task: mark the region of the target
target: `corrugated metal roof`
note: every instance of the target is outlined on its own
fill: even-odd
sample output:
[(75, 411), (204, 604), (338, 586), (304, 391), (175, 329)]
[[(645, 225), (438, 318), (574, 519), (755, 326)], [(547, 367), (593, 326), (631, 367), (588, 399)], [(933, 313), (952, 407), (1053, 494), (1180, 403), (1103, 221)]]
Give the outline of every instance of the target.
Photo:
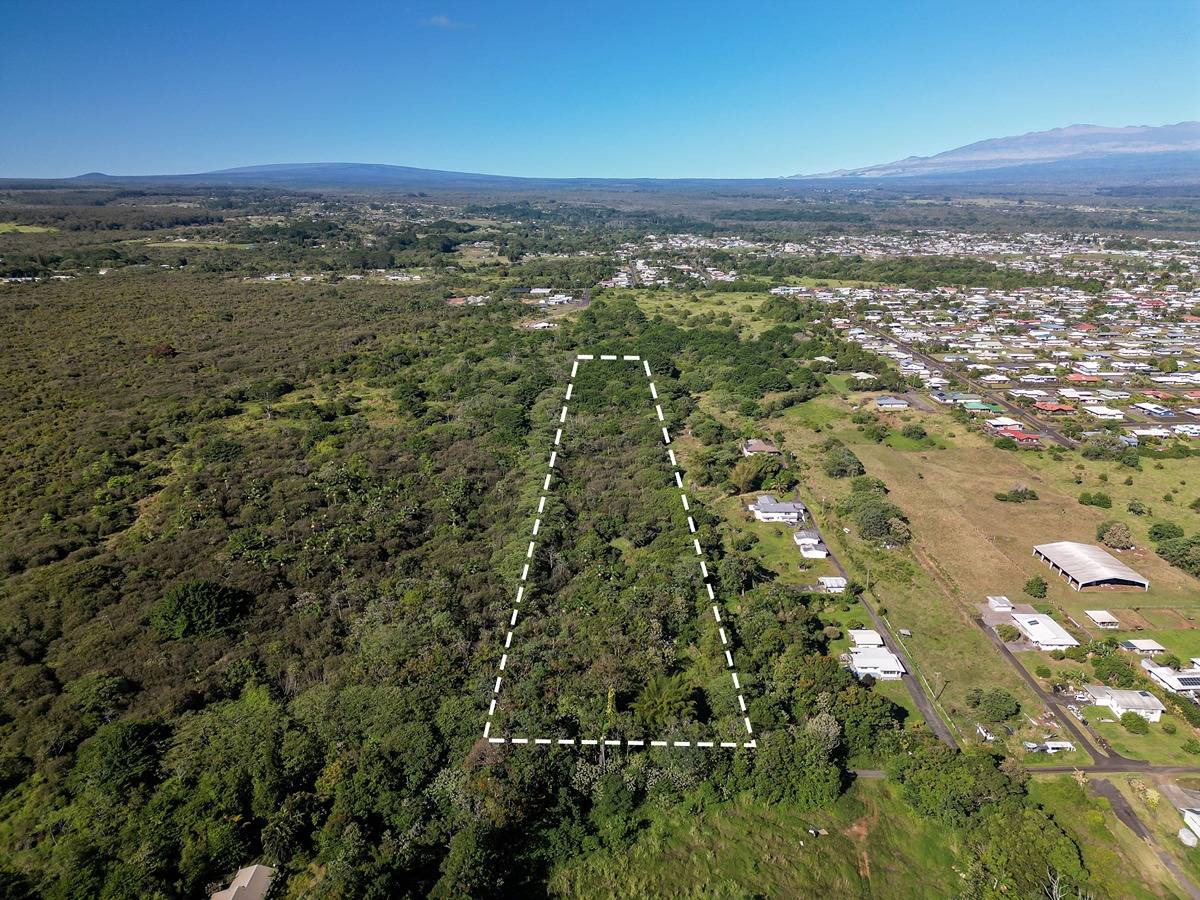
[(1035, 550), (1067, 573), (1082, 585), (1109, 580), (1117, 580), (1135, 583), (1148, 588), (1149, 581), (1098, 546), (1068, 541), (1061, 541), (1035, 546)]

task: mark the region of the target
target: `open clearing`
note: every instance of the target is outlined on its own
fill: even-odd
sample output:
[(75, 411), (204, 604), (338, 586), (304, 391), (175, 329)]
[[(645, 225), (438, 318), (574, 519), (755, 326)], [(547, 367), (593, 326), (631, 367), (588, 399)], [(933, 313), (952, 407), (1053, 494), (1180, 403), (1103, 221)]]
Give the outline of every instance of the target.
[[(801, 811), (742, 800), (715, 810), (673, 811), (653, 820), (632, 847), (618, 853), (599, 851), (571, 860), (557, 869), (549, 882), (552, 896), (633, 898), (654, 897), (867, 897), (916, 898), (953, 895), (959, 882), (949, 850), (955, 840), (949, 832), (916, 816), (884, 781), (859, 781), (829, 810)], [(808, 828), (826, 828), (827, 835), (810, 835)]]
[(0, 222), (0, 234), (15, 233), (27, 234), (42, 233), (53, 233), (58, 230), (53, 227), (21, 224), (14, 222)]

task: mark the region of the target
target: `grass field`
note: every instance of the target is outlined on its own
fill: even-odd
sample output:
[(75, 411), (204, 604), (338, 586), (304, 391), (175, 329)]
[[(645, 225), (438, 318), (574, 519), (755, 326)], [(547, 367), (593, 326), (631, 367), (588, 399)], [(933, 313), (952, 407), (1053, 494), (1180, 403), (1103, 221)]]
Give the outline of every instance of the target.
[(719, 322), (728, 317), (729, 322), (736, 324), (747, 334), (757, 334), (774, 325), (758, 314), (758, 309), (773, 296), (765, 292), (718, 292), (699, 288), (692, 291), (662, 291), (643, 289), (622, 289), (609, 292), (611, 296), (633, 299), (649, 315), (660, 315), (679, 324), (700, 325), (709, 322)]
[(750, 551), (751, 555), (758, 559), (763, 566), (777, 575), (782, 583), (794, 585), (806, 585), (815, 584), (818, 577), (838, 574), (830, 560), (805, 559), (794, 542), (792, 535), (798, 526), (757, 521), (747, 511), (746, 505), (764, 492), (759, 491), (737, 497), (725, 498), (715, 501), (715, 505), (732, 531), (753, 535), (758, 541)]
[(146, 246), (167, 249), (219, 249), (223, 250), (232, 249), (246, 250), (252, 249), (253, 245), (232, 243), (216, 240), (188, 239), (186, 240), (158, 241), (147, 242)]
[[(802, 493), (817, 517), (831, 548), (859, 581), (870, 579), (872, 590), (894, 631), (907, 628), (913, 635), (903, 640), (920, 672), (946, 713), (964, 735), (973, 735), (977, 719), (965, 704), (965, 693), (972, 687), (1002, 687), (1017, 696), (1025, 710), (1037, 714), (1042, 710), (1036, 697), (971, 621), (970, 595), (948, 574), (944, 545), (925, 539), (920, 518), (935, 511), (921, 509), (922, 505), (942, 502), (929, 496), (901, 495), (892, 482), (901, 482), (897, 469), (918, 486), (923, 480), (920, 475), (931, 463), (962, 452), (960, 448), (904, 452), (866, 440), (849, 421), (850, 404), (827, 394), (791, 409), (765, 426), (768, 433), (783, 432), (786, 447), (797, 455), (803, 467)], [(850, 490), (847, 481), (828, 478), (820, 467), (820, 444), (830, 435), (840, 438), (862, 458), (870, 474), (880, 475), (892, 490), (894, 499), (913, 522), (915, 539), (911, 551), (876, 550), (861, 543), (838, 517), (834, 506)], [(958, 440), (961, 433), (927, 421), (927, 414), (912, 413), (912, 421), (921, 421), (934, 441)], [(887, 466), (873, 460), (887, 460)]]
[[(1130, 733), (1120, 724), (1112, 711), (1104, 707), (1088, 706), (1081, 709), (1089, 724), (1119, 753), (1130, 758), (1150, 761), (1157, 764), (1195, 766), (1200, 762), (1196, 756), (1186, 753), (1182, 748), (1183, 741), (1192, 735), (1192, 730), (1176, 716), (1164, 714), (1159, 723), (1151, 723), (1149, 733), (1144, 735)], [(1163, 729), (1164, 723), (1176, 727), (1176, 734), (1168, 734)]]
[(53, 233), (58, 230), (53, 227), (30, 225), (25, 225), (14, 222), (0, 222), (0, 234), (15, 233), (29, 234), (38, 233)]
[(1097, 897), (1149, 898), (1178, 896), (1178, 888), (1174, 879), (1148, 845), (1115, 818), (1109, 801), (1093, 794), (1069, 776), (1035, 777), (1029, 785), (1030, 795), (1053, 815), (1058, 823), (1072, 836), (1080, 847), (1084, 863), (1092, 877)]
[[(602, 850), (575, 859), (556, 869), (550, 880), (552, 896), (621, 898), (670, 897), (740, 898), (751, 897), (869, 897), (910, 898), (953, 895), (958, 881), (951, 853), (956, 838), (951, 833), (916, 817), (884, 781), (860, 781), (830, 810), (804, 812), (742, 800), (690, 814), (684, 809), (654, 819), (630, 848), (617, 852)], [(828, 835), (812, 836), (808, 828), (827, 828)]]
[(1144, 789), (1160, 790), (1162, 785), (1132, 775), (1128, 776), (1113, 776), (1109, 779), (1125, 797), (1144, 825), (1152, 832), (1159, 847), (1165, 850), (1186, 874), (1196, 882), (1200, 882), (1200, 848), (1186, 848), (1178, 838), (1178, 831), (1185, 826), (1182, 815), (1167, 797), (1163, 796), (1155, 803), (1147, 799)]

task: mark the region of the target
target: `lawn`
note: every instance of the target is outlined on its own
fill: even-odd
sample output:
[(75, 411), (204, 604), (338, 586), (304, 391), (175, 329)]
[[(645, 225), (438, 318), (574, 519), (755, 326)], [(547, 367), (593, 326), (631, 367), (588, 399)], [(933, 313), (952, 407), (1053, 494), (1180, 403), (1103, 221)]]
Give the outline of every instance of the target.
[(753, 535), (758, 541), (749, 552), (767, 569), (777, 574), (781, 583), (797, 585), (817, 584), (817, 577), (838, 574), (830, 560), (804, 559), (792, 537), (797, 527), (779, 523), (766, 523), (757, 521), (747, 512), (746, 505), (764, 492), (755, 492), (743, 496), (718, 499), (706, 497), (721, 514), (728, 528), (739, 533)]
[(802, 426), (812, 430), (819, 430), (828, 428), (842, 421), (849, 413), (836, 398), (818, 397), (785, 410), (783, 415), (784, 421), (794, 426)]
[[(740, 800), (691, 813), (685, 807), (655, 815), (631, 847), (619, 851), (601, 850), (576, 857), (559, 866), (550, 877), (550, 893), (560, 897), (817, 897), (852, 897), (885, 896), (892, 898), (951, 896), (959, 883), (950, 849), (956, 843), (953, 834), (916, 816), (885, 781), (859, 781), (830, 810), (804, 811)], [(811, 836), (808, 828), (827, 828), (828, 835)]]
[[(1146, 760), (1156, 764), (1194, 766), (1200, 764), (1200, 758), (1185, 752), (1182, 748), (1183, 741), (1192, 735), (1192, 729), (1176, 716), (1164, 714), (1159, 723), (1151, 723), (1149, 733), (1144, 735), (1134, 734), (1128, 731), (1118, 722), (1115, 714), (1105, 707), (1085, 706), (1081, 711), (1088, 722), (1111, 746), (1115, 751), (1130, 758)], [(1176, 728), (1176, 734), (1167, 734), (1163, 729), (1163, 725), (1168, 723)]]

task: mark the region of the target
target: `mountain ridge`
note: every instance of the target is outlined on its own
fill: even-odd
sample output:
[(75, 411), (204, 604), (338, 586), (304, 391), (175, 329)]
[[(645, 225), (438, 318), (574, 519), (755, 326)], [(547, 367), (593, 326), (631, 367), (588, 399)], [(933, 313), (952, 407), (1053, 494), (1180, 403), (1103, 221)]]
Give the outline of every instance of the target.
[(888, 178), (964, 174), (983, 171), (1073, 160), (1099, 160), (1112, 157), (1200, 152), (1200, 121), (1184, 121), (1160, 126), (1103, 126), (1080, 124), (1004, 137), (984, 139), (928, 156), (909, 156), (889, 163), (790, 177), (798, 179), (847, 178)]

